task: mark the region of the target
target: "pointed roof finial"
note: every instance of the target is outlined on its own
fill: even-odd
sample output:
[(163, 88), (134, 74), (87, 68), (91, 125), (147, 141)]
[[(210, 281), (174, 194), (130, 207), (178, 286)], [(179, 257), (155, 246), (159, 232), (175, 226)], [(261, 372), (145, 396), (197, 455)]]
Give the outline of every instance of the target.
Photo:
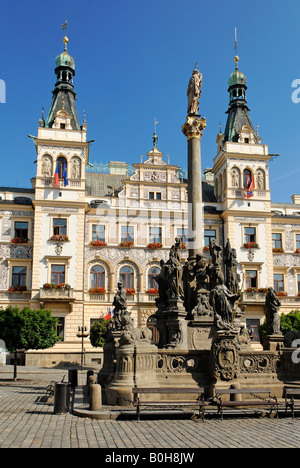
[(235, 51), (235, 55), (234, 60), (236, 64), (236, 69), (237, 71), (238, 67), (239, 58), (237, 54), (237, 29), (235, 26), (235, 43), (234, 47)]
[(154, 133), (152, 137), (153, 139), (153, 147), (156, 148), (157, 148), (157, 145), (158, 137), (156, 133), (156, 127), (158, 123), (155, 116), (154, 121)]
[[(67, 23), (68, 25), (67, 16), (67, 8), (66, 10), (66, 20), (64, 24), (62, 25), (62, 29), (66, 31), (66, 34), (67, 34)], [(67, 51), (67, 45), (69, 41), (68, 37), (67, 36), (67, 35), (65, 35), (64, 39), (63, 37), (63, 41), (65, 44), (65, 49), (63, 50)]]

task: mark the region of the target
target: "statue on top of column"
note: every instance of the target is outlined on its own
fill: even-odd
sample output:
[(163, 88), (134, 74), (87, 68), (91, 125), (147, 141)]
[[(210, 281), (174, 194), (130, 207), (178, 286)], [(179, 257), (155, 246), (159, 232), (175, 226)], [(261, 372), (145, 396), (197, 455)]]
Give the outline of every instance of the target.
[(199, 103), (199, 99), (201, 95), (202, 77), (202, 75), (197, 68), (198, 64), (196, 64), (189, 82), (187, 93), (188, 99), (188, 101), (187, 112), (189, 116), (191, 114), (198, 115)]

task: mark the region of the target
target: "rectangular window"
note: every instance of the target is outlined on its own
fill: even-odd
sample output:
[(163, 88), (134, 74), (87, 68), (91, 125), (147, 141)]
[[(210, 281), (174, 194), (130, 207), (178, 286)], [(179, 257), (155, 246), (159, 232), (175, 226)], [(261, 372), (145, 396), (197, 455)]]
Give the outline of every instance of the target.
[(64, 341), (65, 322), (65, 318), (63, 317), (55, 317), (58, 321), (57, 325), (56, 326), (56, 331), (59, 338), (59, 341)]
[(149, 192), (149, 199), (154, 199), (154, 192)]
[(297, 275), (297, 280), (298, 294), (300, 294), (300, 275)]
[(272, 236), (272, 248), (275, 249), (282, 249), (282, 235), (279, 233), (273, 233)]
[(276, 293), (285, 291), (284, 290), (284, 275), (282, 274), (274, 274), (274, 289)]
[(105, 242), (105, 225), (92, 225), (92, 241), (98, 241)]
[(132, 226), (122, 226), (121, 229), (121, 242), (129, 242), (134, 241), (134, 227)]
[(256, 228), (249, 227), (244, 229), (244, 241), (246, 244), (254, 242), (255, 244), (256, 242)]
[(182, 241), (183, 244), (187, 244), (188, 242), (188, 229), (181, 228), (177, 228), (177, 237), (179, 237)]
[(51, 283), (56, 284), (66, 283), (65, 282), (65, 265), (51, 265)]
[(53, 235), (67, 235), (67, 219), (55, 218), (53, 220)]
[(162, 231), (160, 227), (157, 228), (151, 227), (149, 229), (149, 242), (152, 243), (161, 243), (162, 241), (162, 237), (161, 233)]
[(249, 332), (251, 339), (252, 342), (260, 342), (259, 332), (258, 332), (260, 324), (260, 320), (258, 319), (246, 319), (246, 326)]
[(209, 247), (210, 243), (210, 240), (216, 240), (216, 232), (215, 230), (211, 230), (205, 229), (204, 232), (204, 245), (205, 247)]
[(300, 249), (300, 234), (296, 234), (296, 249)]
[(12, 269), (12, 285), (13, 287), (18, 286), (26, 286), (26, 278), (27, 268), (22, 266), (14, 266)]
[(14, 237), (19, 238), (28, 239), (28, 222), (24, 222), (16, 221), (15, 224), (15, 233)]
[(156, 198), (157, 200), (161, 200), (162, 198), (162, 194), (159, 192), (156, 193)]
[(257, 271), (255, 270), (246, 270), (246, 277), (245, 282), (246, 286), (246, 290), (249, 288), (257, 288)]

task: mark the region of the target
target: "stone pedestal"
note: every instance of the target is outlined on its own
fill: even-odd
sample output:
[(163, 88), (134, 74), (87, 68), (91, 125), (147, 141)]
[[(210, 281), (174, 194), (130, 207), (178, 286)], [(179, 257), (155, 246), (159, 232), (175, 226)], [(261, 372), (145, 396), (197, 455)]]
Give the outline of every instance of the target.
[(104, 360), (103, 366), (98, 375), (98, 381), (101, 386), (105, 387), (113, 377), (115, 373), (116, 363), (116, 349), (118, 346), (121, 334), (120, 330), (111, 332), (109, 341), (106, 342), (103, 348), (103, 352)]
[(239, 372), (239, 352), (238, 352), (236, 339), (238, 333), (234, 331), (220, 330), (215, 333), (210, 358), (210, 366), (211, 376), (217, 384), (218, 381), (231, 381), (237, 379)]
[(284, 338), (285, 337), (282, 334), (278, 335), (266, 335), (263, 341), (263, 349), (267, 351), (278, 352), (283, 348)]
[(155, 316), (160, 337), (159, 342), (159, 348), (174, 349), (188, 349), (187, 330), (187, 325), (188, 323), (186, 319), (187, 313), (184, 307), (182, 299), (175, 298), (169, 300), (166, 310), (159, 309), (156, 313)]
[(134, 386), (151, 387), (157, 386), (156, 375), (157, 347), (148, 342), (142, 342), (142, 341), (135, 344), (126, 346), (122, 346), (116, 349), (116, 372), (114, 377), (110, 384), (105, 388), (106, 400), (108, 405), (130, 406), (133, 400), (132, 389)]
[(215, 333), (214, 320), (213, 316), (204, 316), (202, 317), (198, 317), (188, 322), (188, 349), (195, 350), (210, 350), (212, 345), (213, 338)]

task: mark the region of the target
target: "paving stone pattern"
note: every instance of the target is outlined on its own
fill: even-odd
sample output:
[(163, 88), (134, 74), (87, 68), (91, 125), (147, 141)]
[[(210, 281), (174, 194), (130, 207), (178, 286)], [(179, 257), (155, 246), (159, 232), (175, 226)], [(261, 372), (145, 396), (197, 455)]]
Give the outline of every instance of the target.
[(240, 418), (228, 418), (223, 421), (216, 417), (209, 419), (204, 423), (192, 420), (189, 416), (176, 419), (161, 417), (157, 420), (143, 417), (140, 423), (135, 420), (103, 421), (77, 417), (71, 414), (57, 415), (53, 413), (53, 403), (47, 403), (39, 401), (45, 390), (48, 381), (42, 380), (42, 376), (36, 376), (35, 380), (25, 380), (23, 374), (20, 381), (15, 383), (6, 379), (2, 379), (0, 371), (0, 448), (87, 448), (130, 449), (147, 448), (166, 449), (227, 448), (300, 448), (300, 418), (293, 421), (290, 417), (282, 417), (278, 420), (274, 419), (246, 417)]

